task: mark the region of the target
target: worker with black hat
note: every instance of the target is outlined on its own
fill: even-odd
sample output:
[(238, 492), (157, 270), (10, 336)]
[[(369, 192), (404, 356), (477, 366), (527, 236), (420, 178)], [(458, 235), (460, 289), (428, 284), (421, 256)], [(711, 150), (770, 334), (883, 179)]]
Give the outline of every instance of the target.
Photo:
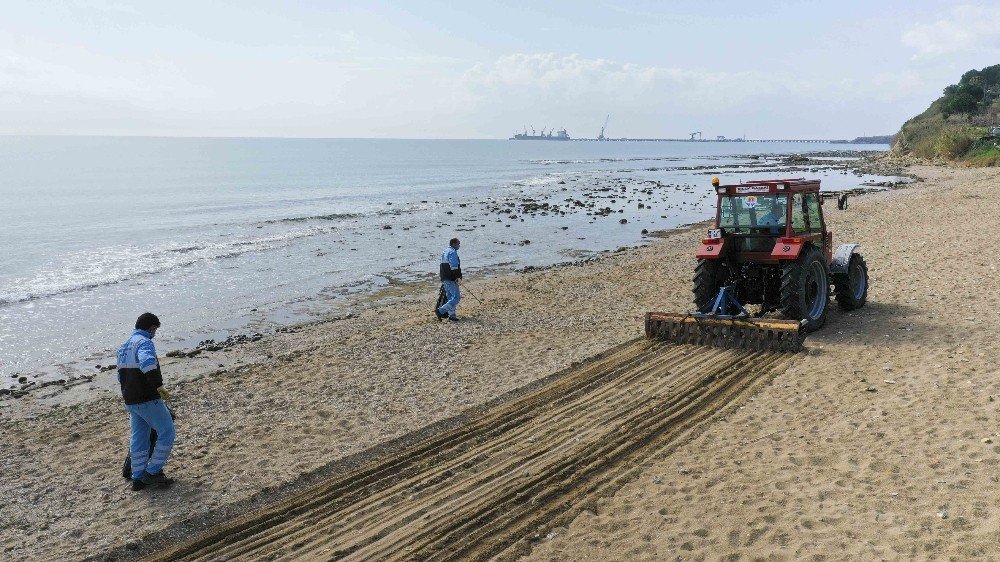
[[(152, 340), (161, 323), (154, 314), (147, 312), (139, 316), (131, 336), (120, 348), (117, 355), (118, 376), (125, 405), (130, 415), (131, 430), (130, 451), (132, 470), (132, 489), (137, 491), (149, 486), (166, 487), (173, 483), (172, 479), (165, 476), (163, 471), (175, 439), (175, 431), (172, 417), (164, 402), (169, 396), (164, 386), (156, 351)], [(157, 439), (154, 449), (150, 450), (150, 430), (156, 430)]]
[(442, 252), (439, 262), (439, 272), (442, 283), (445, 299), (435, 310), (435, 314), (439, 321), (446, 318), (452, 321), (458, 321), (456, 310), (461, 298), (460, 285), (462, 277), (461, 264), (458, 254), (460, 242), (459, 238), (452, 238), (449, 242), (449, 246)]

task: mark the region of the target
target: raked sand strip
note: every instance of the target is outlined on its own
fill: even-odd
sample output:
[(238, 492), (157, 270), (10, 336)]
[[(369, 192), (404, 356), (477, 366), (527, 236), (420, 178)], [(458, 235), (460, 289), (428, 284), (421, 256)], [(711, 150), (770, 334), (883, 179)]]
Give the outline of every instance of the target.
[(741, 352), (652, 342), (643, 338), (611, 354), (568, 370), (537, 392), (487, 411), (475, 422), (419, 443), (406, 451), (342, 478), (332, 479), (275, 507), (218, 528), (179, 547), (154, 555), (155, 560), (295, 560), (435, 560), (506, 558), (528, 547), (524, 538), (546, 536), (547, 528), (587, 507), (598, 496), (609, 493), (651, 453), (685, 435), (685, 431), (714, 416), (758, 383), (765, 383), (770, 373), (778, 372), (794, 357), (790, 354)]

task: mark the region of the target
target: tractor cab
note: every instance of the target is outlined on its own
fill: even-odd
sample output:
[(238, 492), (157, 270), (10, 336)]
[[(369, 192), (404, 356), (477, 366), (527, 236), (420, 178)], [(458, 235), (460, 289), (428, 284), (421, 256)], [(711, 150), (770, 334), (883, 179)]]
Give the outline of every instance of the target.
[(826, 230), (822, 212), (819, 181), (799, 178), (753, 181), (732, 185), (719, 185), (713, 182), (717, 195), (717, 209), (715, 227), (703, 241), (696, 257), (703, 259), (716, 259), (726, 254), (737, 261), (750, 261), (756, 263), (777, 263), (782, 260), (796, 259), (806, 243), (822, 249), (828, 260), (832, 246), (832, 237)]

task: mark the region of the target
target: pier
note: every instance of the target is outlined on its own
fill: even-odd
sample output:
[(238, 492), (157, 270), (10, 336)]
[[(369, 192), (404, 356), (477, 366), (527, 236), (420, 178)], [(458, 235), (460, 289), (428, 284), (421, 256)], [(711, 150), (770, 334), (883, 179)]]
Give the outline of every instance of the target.
[(582, 138), (574, 138), (573, 141), (608, 142), (675, 142), (708, 143), (802, 143), (825, 144), (847, 144), (851, 141), (840, 139), (700, 139), (678, 138), (606, 138), (602, 139)]

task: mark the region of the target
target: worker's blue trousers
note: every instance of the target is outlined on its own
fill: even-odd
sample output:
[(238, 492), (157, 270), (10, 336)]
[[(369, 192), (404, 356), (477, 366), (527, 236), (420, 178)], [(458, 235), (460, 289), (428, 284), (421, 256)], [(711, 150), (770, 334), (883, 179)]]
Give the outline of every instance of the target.
[(447, 315), (452, 318), (456, 317), (456, 310), (461, 298), (459, 286), (456, 281), (443, 281), (443, 285), (448, 299), (447, 302), (438, 309), (439, 313)]
[[(170, 413), (162, 399), (156, 399), (138, 404), (125, 405), (130, 414), (131, 428), (130, 446), (132, 469), (132, 477), (138, 479), (144, 471), (152, 474), (161, 473), (168, 458), (176, 436), (174, 425)], [(149, 450), (151, 429), (155, 429), (157, 433), (157, 440), (153, 451)]]

